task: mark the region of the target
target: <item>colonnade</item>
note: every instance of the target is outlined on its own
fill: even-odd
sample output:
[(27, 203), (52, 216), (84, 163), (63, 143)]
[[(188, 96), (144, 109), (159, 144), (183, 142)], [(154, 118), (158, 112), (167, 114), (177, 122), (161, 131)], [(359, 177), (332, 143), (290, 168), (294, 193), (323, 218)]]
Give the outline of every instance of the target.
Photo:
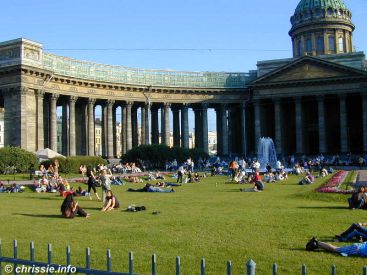
[[(313, 153), (311, 149), (305, 147), (308, 143), (307, 139), (315, 138), (317, 141), (317, 148), (313, 151), (325, 154), (338, 152), (343, 153), (347, 153), (351, 151), (351, 144), (354, 138), (357, 140), (362, 140), (360, 151), (367, 151), (367, 96), (364, 94), (352, 94), (350, 98), (353, 97), (353, 103), (347, 104), (348, 97), (346, 94), (334, 95), (323, 94), (311, 97), (303, 96), (298, 96), (291, 98), (276, 98), (271, 100), (273, 112), (271, 116), (264, 118), (263, 106), (264, 104), (264, 99), (253, 100), (254, 116), (254, 138), (256, 142), (260, 137), (265, 135), (266, 129), (270, 123), (274, 123), (273, 128), (273, 135), (276, 152), (279, 154), (290, 153), (302, 154), (309, 153)], [(290, 142), (290, 136), (286, 137), (285, 129), (292, 126), (295, 144), (293, 152), (285, 152), (285, 145)], [(285, 105), (291, 105), (292, 111), (284, 110)], [(357, 112), (357, 121), (350, 115), (354, 112)], [(331, 143), (338, 144), (338, 148), (332, 148)], [(329, 117), (333, 117), (334, 121), (328, 121)], [(361, 137), (352, 137), (355, 133)], [(329, 101), (333, 101), (334, 105), (328, 104)], [(360, 128), (359, 132), (354, 129), (352, 128)], [(333, 112), (332, 116), (327, 113)], [(269, 110), (269, 103), (266, 103)], [(305, 109), (305, 104), (309, 104), (306, 108)], [(290, 112), (285, 114), (283, 112)]]
[[(246, 146), (242, 146), (242, 152), (232, 152), (230, 146), (230, 113), (233, 108), (239, 108), (239, 104), (218, 104), (198, 103), (192, 104), (180, 103), (154, 103), (125, 101), (103, 100), (60, 95), (43, 93), (37, 102), (38, 106), (37, 124), (42, 137), (43, 125), (47, 125), (44, 141), (39, 140), (39, 148), (43, 142), (44, 148), (48, 146), (53, 150), (57, 151), (57, 143), (62, 142), (62, 154), (67, 155), (88, 155), (93, 156), (101, 153), (96, 152), (95, 139), (95, 114), (96, 106), (102, 106), (102, 117), (101, 121), (102, 127), (102, 155), (111, 158), (120, 154), (116, 145), (116, 109), (121, 107), (121, 131), (120, 135), (121, 153), (123, 154), (139, 144), (164, 144), (170, 146), (171, 131), (173, 135), (173, 146), (189, 148), (189, 124), (194, 123), (191, 127), (195, 127), (195, 148), (200, 148), (208, 153), (208, 108), (214, 108), (217, 115), (217, 150), (219, 155), (229, 155), (230, 153), (245, 154)], [(57, 106), (62, 106), (61, 140), (57, 141)], [(194, 111), (195, 121), (189, 123), (189, 112), (190, 107)], [(246, 135), (245, 123), (242, 123), (241, 133), (236, 133), (236, 135)], [(170, 129), (170, 112), (172, 112), (173, 130)], [(240, 108), (242, 111), (241, 118), (245, 118), (245, 108)], [(141, 120), (139, 123), (137, 114), (140, 107)], [(238, 136), (238, 142), (246, 139)], [(159, 124), (159, 111), (161, 120)], [(137, 134), (140, 127), (140, 135)]]

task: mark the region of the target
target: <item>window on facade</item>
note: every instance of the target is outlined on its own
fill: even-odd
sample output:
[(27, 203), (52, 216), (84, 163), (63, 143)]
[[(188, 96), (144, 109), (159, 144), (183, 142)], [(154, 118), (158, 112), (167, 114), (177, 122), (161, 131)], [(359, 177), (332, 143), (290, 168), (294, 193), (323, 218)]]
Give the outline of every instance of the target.
[(327, 12), (328, 14), (328, 16), (332, 16), (333, 12), (333, 11), (330, 7)]
[(324, 40), (323, 36), (319, 36), (318, 38), (317, 36), (317, 51), (319, 52), (323, 52), (324, 50)]
[(312, 42), (311, 38), (308, 38), (306, 41), (306, 51), (308, 52), (312, 52)]
[(344, 41), (343, 37), (339, 37), (338, 42), (338, 48), (340, 52), (344, 52)]
[(302, 55), (302, 41), (300, 40), (298, 40), (297, 47), (297, 55), (300, 56)]
[(329, 36), (328, 40), (329, 42), (329, 50), (331, 51), (335, 51), (335, 40), (334, 36)]

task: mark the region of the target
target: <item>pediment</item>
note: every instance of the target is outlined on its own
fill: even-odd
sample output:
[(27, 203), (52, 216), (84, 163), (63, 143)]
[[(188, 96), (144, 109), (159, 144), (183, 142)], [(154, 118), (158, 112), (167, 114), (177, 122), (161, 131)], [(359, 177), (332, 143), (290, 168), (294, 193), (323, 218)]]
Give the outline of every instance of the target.
[(365, 72), (361, 71), (348, 67), (339, 64), (326, 61), (317, 58), (307, 57), (303, 57), (263, 76), (253, 82), (254, 85), (261, 84), (283, 82), (301, 81), (310, 80), (315, 80), (333, 78), (337, 78), (359, 76), (366, 75)]

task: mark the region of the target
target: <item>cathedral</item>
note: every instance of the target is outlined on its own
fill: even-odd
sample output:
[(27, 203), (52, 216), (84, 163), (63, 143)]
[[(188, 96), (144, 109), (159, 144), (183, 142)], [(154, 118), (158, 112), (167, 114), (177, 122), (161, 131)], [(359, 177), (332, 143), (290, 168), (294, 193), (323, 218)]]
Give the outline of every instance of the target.
[[(292, 45), (293, 57), (286, 59), (259, 61), (256, 70), (244, 73), (208, 72), (189, 72), (139, 69), (101, 64), (74, 59), (45, 52), (41, 43), (23, 38), (0, 42), (0, 106), (4, 112), (4, 145), (18, 146), (33, 152), (47, 147), (66, 155), (97, 155), (95, 131), (97, 105), (102, 111), (100, 140), (102, 156), (109, 158), (125, 153), (138, 144), (170, 144), (170, 133), (173, 132), (173, 146), (189, 148), (189, 128), (195, 128), (195, 147), (208, 151), (208, 109), (214, 109), (216, 113), (217, 145), (218, 156), (238, 155), (249, 156), (257, 153), (257, 141), (262, 137), (272, 137), (278, 155), (367, 153), (367, 74), (365, 53), (354, 51), (352, 13), (341, 0), (301, 0), (290, 19), (291, 25), (289, 32)], [(57, 107), (62, 110), (61, 138), (57, 139)], [(196, 116), (193, 122), (188, 120), (188, 110), (192, 110)], [(117, 146), (116, 136), (120, 139), (121, 149)], [(117, 121), (121, 122), (121, 127), (117, 128)]]

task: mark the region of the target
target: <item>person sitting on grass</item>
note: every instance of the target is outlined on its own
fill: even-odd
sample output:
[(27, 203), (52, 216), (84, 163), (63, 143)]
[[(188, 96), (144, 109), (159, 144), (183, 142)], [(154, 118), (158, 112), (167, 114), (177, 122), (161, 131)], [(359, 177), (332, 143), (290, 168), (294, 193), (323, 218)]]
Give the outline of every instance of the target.
[(199, 182), (200, 181), (200, 177), (198, 172), (195, 172), (194, 175), (194, 179), (193, 177), (194, 182)]
[(249, 189), (245, 189), (245, 188), (239, 190), (242, 192), (256, 192), (263, 191), (265, 188), (265, 186), (260, 175), (258, 171), (251, 177), (250, 182), (250, 183), (254, 183), (254, 187)]
[(106, 196), (105, 200), (105, 204), (101, 211), (104, 212), (111, 211), (111, 210), (119, 208), (120, 206), (118, 199), (114, 196), (111, 190), (108, 190)]
[(91, 215), (87, 213), (78, 205), (78, 202), (76, 202), (75, 203), (73, 194), (68, 194), (64, 200), (61, 206), (61, 212), (63, 217), (68, 218), (73, 218), (77, 215), (88, 218)]
[(339, 254), (342, 256), (350, 256), (367, 257), (367, 242), (360, 243), (356, 243), (351, 245), (338, 247), (338, 246), (331, 245), (331, 244), (319, 241), (314, 237), (306, 244), (306, 250), (311, 251), (315, 250), (319, 248), (320, 248), (329, 252)]
[(367, 228), (364, 226), (367, 226), (367, 223), (353, 223), (348, 229), (340, 234), (335, 236), (336, 237), (335, 241), (338, 242), (343, 242), (352, 240), (357, 239), (358, 241), (363, 240), (367, 240)]
[(305, 177), (298, 183), (301, 185), (312, 184), (314, 181), (314, 176), (309, 172), (307, 172)]
[(5, 192), (6, 188), (2, 182), (0, 182), (0, 193), (1, 193)]
[(348, 198), (349, 208), (352, 209), (364, 209), (366, 206), (366, 200), (365, 187), (361, 186), (360, 188), (359, 186), (358, 192), (356, 192), (352, 194), (351, 198)]

